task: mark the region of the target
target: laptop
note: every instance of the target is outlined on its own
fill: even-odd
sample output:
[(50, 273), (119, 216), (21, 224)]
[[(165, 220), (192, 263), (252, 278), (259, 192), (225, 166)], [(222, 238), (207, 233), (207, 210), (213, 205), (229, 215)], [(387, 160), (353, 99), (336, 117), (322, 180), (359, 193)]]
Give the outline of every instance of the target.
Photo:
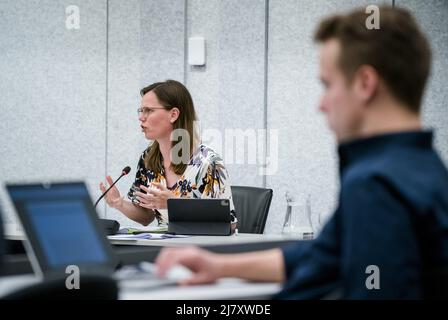
[(7, 184), (6, 188), (17, 212), (28, 241), (25, 241), (25, 247), (34, 271), (38, 276), (47, 277), (65, 274), (68, 265), (75, 265), (79, 267), (80, 273), (89, 273), (112, 274), (116, 267), (118, 261), (112, 250), (101, 225), (84, 182), (69, 182), (67, 183), (35, 184)]
[(152, 288), (169, 285), (176, 285), (178, 281), (190, 276), (192, 272), (179, 266), (170, 270), (166, 277), (157, 277), (154, 264), (145, 262), (135, 265), (128, 265), (116, 271), (118, 260), (106, 236), (84, 182), (69, 182), (67, 183), (35, 184), (7, 184), (6, 188), (18, 214), (28, 241), (25, 241), (25, 247), (34, 271), (37, 276), (44, 278), (67, 276), (67, 267), (74, 264), (80, 269), (80, 274), (97, 274), (113, 276), (119, 283), (120, 289), (137, 290)]
[(230, 201), (227, 199), (190, 199), (174, 198), (168, 200), (167, 204), (168, 210), (168, 216), (169, 220), (167, 233), (191, 235), (211, 235), (216, 236), (218, 235), (227, 236), (231, 234), (231, 224)]

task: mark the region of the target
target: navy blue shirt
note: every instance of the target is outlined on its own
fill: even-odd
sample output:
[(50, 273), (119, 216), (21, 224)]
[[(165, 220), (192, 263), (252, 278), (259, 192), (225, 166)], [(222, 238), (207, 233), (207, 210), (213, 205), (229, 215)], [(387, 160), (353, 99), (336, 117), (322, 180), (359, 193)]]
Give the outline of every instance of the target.
[[(424, 132), (420, 131), (380, 135), (339, 145), (341, 188), (338, 207), (332, 217), (315, 240), (303, 241), (283, 249), (286, 271), (286, 279), (283, 290), (275, 297), (281, 299), (308, 299), (328, 297), (330, 293), (338, 293), (345, 299), (407, 299), (422, 298), (421, 276), (423, 270), (447, 264), (448, 260), (448, 173), (440, 158), (432, 146), (432, 132)], [(379, 289), (367, 289), (366, 280), (374, 273), (379, 275)], [(367, 268), (372, 265), (378, 267), (378, 272), (373, 272)]]

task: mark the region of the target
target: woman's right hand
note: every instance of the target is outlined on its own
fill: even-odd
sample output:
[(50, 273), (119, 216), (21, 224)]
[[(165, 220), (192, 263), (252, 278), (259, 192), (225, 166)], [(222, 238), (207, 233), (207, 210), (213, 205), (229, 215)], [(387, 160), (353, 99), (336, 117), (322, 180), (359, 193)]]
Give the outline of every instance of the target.
[[(111, 207), (116, 209), (120, 207), (124, 201), (120, 194), (120, 193), (116, 186), (113, 186), (105, 196), (106, 203)], [(101, 182), (99, 186), (102, 193), (106, 192), (106, 186), (102, 183)], [(106, 179), (110, 187), (113, 183), (113, 179), (109, 176), (107, 176)]]

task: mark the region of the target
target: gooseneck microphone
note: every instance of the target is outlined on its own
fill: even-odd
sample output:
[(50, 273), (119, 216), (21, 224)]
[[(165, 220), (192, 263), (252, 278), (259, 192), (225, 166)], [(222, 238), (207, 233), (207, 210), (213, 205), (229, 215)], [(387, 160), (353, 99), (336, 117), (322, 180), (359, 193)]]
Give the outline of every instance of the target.
[(122, 171), (121, 175), (117, 178), (113, 184), (103, 193), (95, 203), (94, 207), (96, 208), (96, 207), (100, 201), (109, 191), (122, 177), (128, 174), (131, 170), (132, 169), (128, 166), (126, 166)]

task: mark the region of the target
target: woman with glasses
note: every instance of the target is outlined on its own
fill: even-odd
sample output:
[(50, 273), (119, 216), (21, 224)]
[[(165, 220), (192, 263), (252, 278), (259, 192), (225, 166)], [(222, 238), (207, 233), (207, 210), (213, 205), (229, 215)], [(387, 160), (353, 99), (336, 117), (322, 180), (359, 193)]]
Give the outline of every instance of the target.
[[(191, 96), (185, 86), (179, 82), (172, 80), (150, 84), (141, 90), (141, 106), (137, 109), (142, 131), (147, 139), (152, 141), (149, 146), (140, 156), (135, 180), (127, 195), (128, 201), (121, 196), (119, 190), (114, 186), (105, 197), (108, 205), (118, 210), (131, 219), (143, 225), (148, 225), (156, 218), (159, 226), (166, 226), (168, 221), (167, 210), (167, 199), (176, 197), (189, 198), (216, 198), (229, 199), (230, 203), (232, 219), (232, 230), (236, 228), (236, 221), (228, 174), (221, 157), (209, 147), (200, 143), (195, 128), (196, 114)], [(106, 192), (106, 186), (101, 182), (100, 187), (102, 192)], [(110, 186), (113, 182), (109, 175), (106, 179)]]

